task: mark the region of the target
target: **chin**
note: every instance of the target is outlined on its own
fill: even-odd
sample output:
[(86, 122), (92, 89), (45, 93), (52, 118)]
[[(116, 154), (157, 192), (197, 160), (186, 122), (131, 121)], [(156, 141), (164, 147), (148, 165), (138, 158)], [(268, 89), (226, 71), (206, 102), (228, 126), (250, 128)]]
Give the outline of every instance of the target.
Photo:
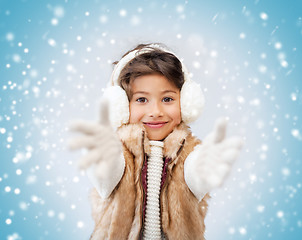
[(149, 140), (156, 141), (160, 141), (164, 140), (166, 136), (162, 135), (154, 134), (148, 134), (148, 133), (147, 131), (147, 136)]
[(158, 138), (154, 137), (149, 137), (148, 136), (149, 140), (154, 141), (161, 141), (165, 139), (166, 138), (160, 138), (156, 137)]
[(149, 140), (156, 141), (162, 141), (171, 133), (165, 134), (151, 134), (147, 132), (147, 136)]

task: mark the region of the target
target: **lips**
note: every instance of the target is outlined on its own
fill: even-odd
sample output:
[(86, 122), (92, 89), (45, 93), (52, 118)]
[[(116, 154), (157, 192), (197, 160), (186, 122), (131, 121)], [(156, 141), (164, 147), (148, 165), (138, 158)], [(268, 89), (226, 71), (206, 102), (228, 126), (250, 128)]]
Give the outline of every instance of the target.
[(159, 128), (160, 128), (164, 126), (164, 125), (168, 123), (166, 122), (161, 121), (159, 122), (144, 122), (144, 125), (150, 128), (156, 128), (154, 129)]

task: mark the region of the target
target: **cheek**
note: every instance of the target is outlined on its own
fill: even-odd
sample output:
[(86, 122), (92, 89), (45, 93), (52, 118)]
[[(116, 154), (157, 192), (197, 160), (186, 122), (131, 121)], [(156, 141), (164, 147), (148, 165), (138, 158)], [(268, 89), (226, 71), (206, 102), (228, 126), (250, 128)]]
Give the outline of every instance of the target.
[(141, 116), (140, 112), (134, 105), (130, 104), (129, 109), (130, 115), (129, 119), (129, 123), (133, 124), (134, 123), (138, 123), (140, 120)]
[(173, 116), (174, 116), (174, 120), (178, 125), (181, 121), (181, 112), (180, 103), (179, 101), (177, 105), (174, 109)]
[(181, 121), (181, 112), (179, 107), (175, 107), (177, 108), (174, 108), (169, 111), (169, 116), (174, 120), (172, 121), (176, 124), (174, 125), (178, 125)]
[(179, 110), (176, 114), (175, 112), (175, 122), (178, 124), (180, 124), (181, 120), (181, 113)]

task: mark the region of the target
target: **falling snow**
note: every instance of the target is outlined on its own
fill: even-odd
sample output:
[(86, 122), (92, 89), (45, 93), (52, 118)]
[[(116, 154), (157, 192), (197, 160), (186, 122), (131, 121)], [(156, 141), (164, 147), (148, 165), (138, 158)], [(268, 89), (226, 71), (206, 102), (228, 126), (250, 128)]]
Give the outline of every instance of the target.
[(102, 91), (107, 85), (112, 69), (112, 63), (133, 46), (142, 42), (162, 42), (172, 49), (184, 61), (194, 80), (200, 84), (205, 93), (206, 103), (204, 115), (190, 127), (201, 140), (209, 132), (216, 117), (225, 116), (229, 119), (228, 134), (241, 135), (245, 142), (245, 146), (232, 172), (224, 186), (212, 192), (206, 223), (206, 239), (300, 239), (302, 235), (301, 195), (302, 185), (301, 176), (302, 136), (301, 53), (302, 27), (301, 4), (295, 1), (290, 4), (283, 1), (268, 3), (264, 1), (230, 2), (220, 0), (214, 3), (199, 1), (124, 1), (54, 1), (39, 2), (19, 0), (13, 3), (5, 0), (0, 12), (1, 45), (0, 66), (1, 77), (0, 88), (0, 140), (1, 162), (0, 175), (1, 203), (0, 239), (12, 240), (33, 239), (33, 231), (36, 239), (88, 239), (93, 229), (93, 223), (90, 212), (89, 193), (91, 185), (84, 173), (77, 170), (77, 161), (84, 152), (72, 153), (68, 151), (67, 142), (73, 136), (67, 129), (73, 119), (98, 120), (98, 105)]

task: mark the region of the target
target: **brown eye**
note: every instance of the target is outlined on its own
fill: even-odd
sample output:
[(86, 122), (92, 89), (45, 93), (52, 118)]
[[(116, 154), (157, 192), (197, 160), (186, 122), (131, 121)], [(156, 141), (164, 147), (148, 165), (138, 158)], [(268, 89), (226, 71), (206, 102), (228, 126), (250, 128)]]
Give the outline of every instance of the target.
[(165, 97), (165, 99), (164, 97), (162, 101), (164, 102), (168, 102), (166, 103), (171, 102), (173, 101), (173, 99), (169, 97)]
[(147, 101), (147, 99), (143, 97), (141, 97), (136, 100), (136, 101), (140, 103), (146, 103)]

